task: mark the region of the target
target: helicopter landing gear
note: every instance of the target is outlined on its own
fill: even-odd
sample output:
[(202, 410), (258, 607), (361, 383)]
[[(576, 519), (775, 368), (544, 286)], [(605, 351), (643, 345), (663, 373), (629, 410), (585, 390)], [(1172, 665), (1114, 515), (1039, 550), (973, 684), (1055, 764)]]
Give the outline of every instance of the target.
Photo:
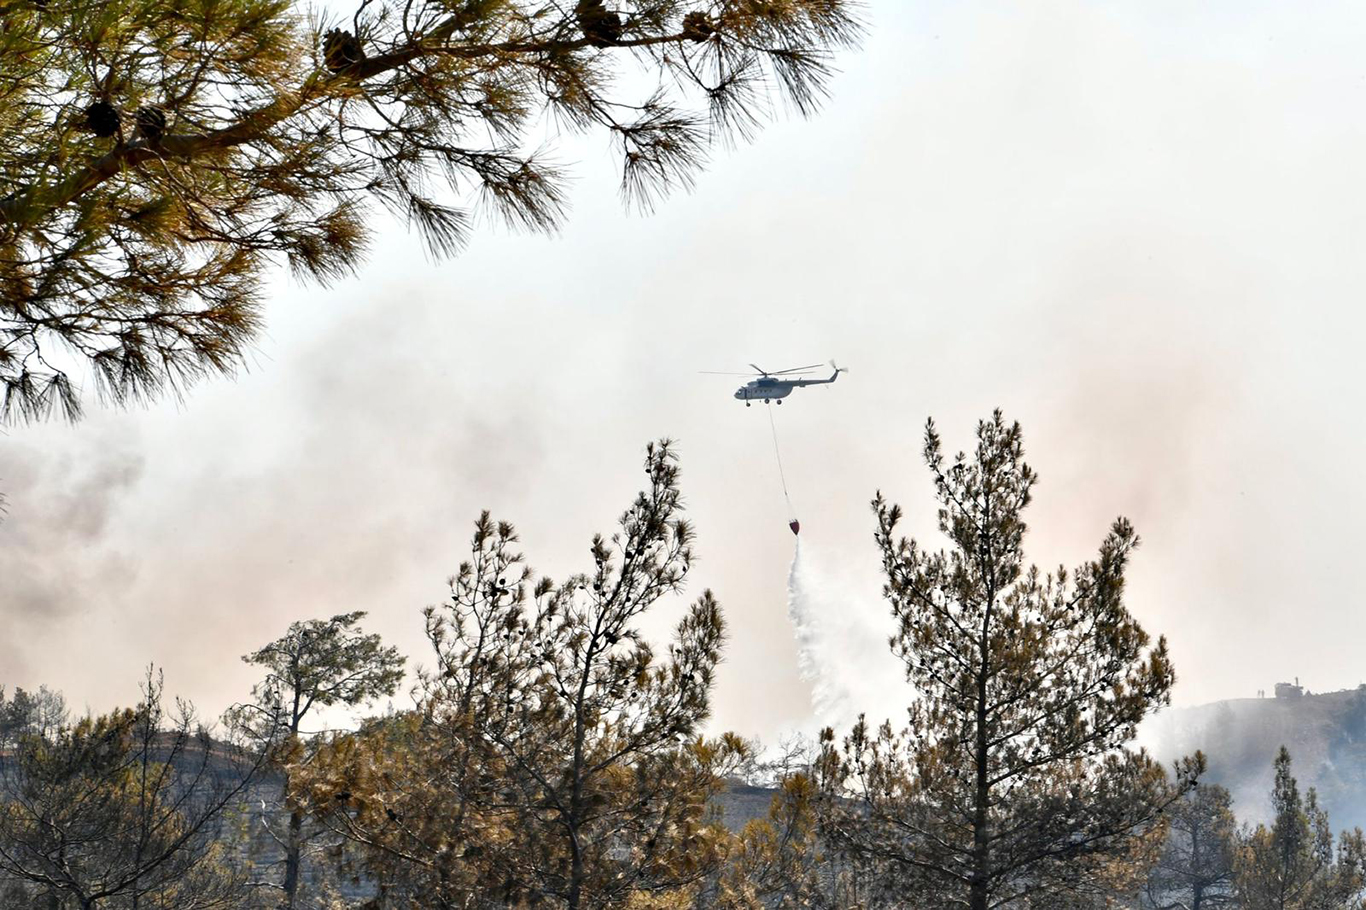
[(771, 404), (770, 399), (766, 398), (764, 400), (765, 405), (766, 404)]
[(745, 404), (746, 407), (748, 407), (752, 406), (752, 403), (748, 401), (746, 401)]
[(776, 404), (780, 406), (784, 403), (782, 399), (778, 399), (776, 403)]

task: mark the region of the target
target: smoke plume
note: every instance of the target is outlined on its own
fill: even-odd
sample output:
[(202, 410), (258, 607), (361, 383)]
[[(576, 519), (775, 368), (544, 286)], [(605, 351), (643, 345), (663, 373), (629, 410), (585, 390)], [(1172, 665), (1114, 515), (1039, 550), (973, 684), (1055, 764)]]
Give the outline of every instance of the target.
[(0, 685), (25, 677), (42, 661), (28, 659), (24, 651), (31, 638), (51, 633), (56, 625), (70, 617), (89, 614), (103, 598), (125, 588), (135, 575), (134, 562), (111, 529), (142, 474), (142, 458), (106, 438), (92, 438), (76, 452), (49, 454), (31, 445), (7, 446), (0, 464), (0, 489), (6, 495), (0, 520), (0, 670)]

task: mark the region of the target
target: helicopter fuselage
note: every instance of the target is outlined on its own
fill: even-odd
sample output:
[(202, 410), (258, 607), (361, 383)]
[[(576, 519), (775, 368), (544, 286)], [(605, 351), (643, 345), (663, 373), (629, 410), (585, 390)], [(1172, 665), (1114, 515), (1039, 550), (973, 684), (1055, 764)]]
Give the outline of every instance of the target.
[(780, 379), (770, 376), (762, 376), (745, 384), (736, 390), (734, 398), (744, 401), (748, 405), (755, 400), (765, 402), (776, 401), (781, 404), (781, 400), (789, 395), (796, 388), (812, 385), (833, 383), (841, 370), (837, 367), (829, 379)]

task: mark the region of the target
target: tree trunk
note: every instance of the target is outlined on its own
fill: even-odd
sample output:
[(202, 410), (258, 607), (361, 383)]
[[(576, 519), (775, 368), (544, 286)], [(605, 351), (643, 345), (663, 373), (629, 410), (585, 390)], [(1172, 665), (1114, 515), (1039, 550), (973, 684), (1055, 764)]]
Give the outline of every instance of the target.
[(578, 686), (575, 702), (575, 734), (572, 771), (573, 779), (570, 803), (570, 817), (568, 823), (569, 844), (571, 851), (570, 881), (566, 896), (566, 910), (579, 910), (585, 876), (585, 869), (579, 828), (583, 816), (584, 752), (586, 729), (584, 702), (603, 618), (600, 613), (594, 624), (592, 634), (584, 653), (582, 674)]
[(1202, 869), (1200, 858), (1200, 823), (1192, 824), (1191, 842), (1192, 846), (1191, 855), (1191, 866), (1195, 874), (1192, 891), (1192, 910), (1201, 910), (1203, 902), (1204, 886), (1201, 879)]
[(296, 809), (291, 811), (286, 846), (286, 862), (283, 886), (285, 894), (285, 907), (289, 910), (295, 910), (297, 896), (302, 838), (302, 813)]
[[(985, 737), (979, 734), (979, 758), (973, 824), (973, 869), (970, 888), (969, 910), (988, 910), (988, 889), (990, 866), (987, 807), (988, 792), (985, 757), (981, 753), (985, 752)], [(984, 719), (979, 718), (979, 730), (984, 729)]]
[[(298, 806), (291, 806), (291, 784), (288, 768), (286, 768), (282, 796), (282, 805), (291, 807), (286, 843), (286, 863), (283, 887), (285, 894), (284, 910), (295, 910), (296, 906), (302, 847), (302, 814)], [(302, 708), (302, 690), (296, 671), (292, 683), (293, 701), (288, 732), (290, 744), (296, 744), (300, 727), (306, 707)]]
[[(989, 777), (988, 684), (992, 669), (990, 638), (995, 602), (994, 565), (989, 527), (984, 526), (980, 531), (982, 542), (979, 571), (986, 583), (985, 600), (978, 644), (978, 664), (976, 671), (974, 756), (976, 763), (972, 849), (973, 867), (969, 898), (969, 910), (988, 910), (990, 875), (989, 807), (990, 794)], [(991, 521), (991, 504), (988, 492), (985, 502), (986, 523)]]
[(970, 910), (987, 910), (988, 906), (988, 893), (985, 879), (979, 876), (975, 876), (970, 889)]
[(571, 862), (571, 884), (566, 897), (566, 910), (578, 910), (581, 899), (583, 872), (583, 864), (581, 854), (575, 844)]
[(969, 910), (988, 910), (990, 863), (990, 846), (988, 834), (989, 772), (988, 762), (987, 707), (987, 635), (990, 619), (990, 609), (988, 608), (982, 635), (982, 665), (977, 683), (976, 725), (974, 751), (976, 762), (976, 775), (974, 801), (974, 814), (972, 822), (973, 840), (972, 852), (973, 866), (970, 890)]

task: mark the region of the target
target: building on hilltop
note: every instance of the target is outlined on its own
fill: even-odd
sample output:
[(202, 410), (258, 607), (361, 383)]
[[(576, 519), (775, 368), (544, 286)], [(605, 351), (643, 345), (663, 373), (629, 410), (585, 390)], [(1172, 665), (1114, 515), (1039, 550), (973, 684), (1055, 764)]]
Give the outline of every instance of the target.
[(1274, 690), (1276, 698), (1299, 698), (1304, 695), (1304, 691), (1298, 681), (1296, 676), (1294, 684), (1290, 683), (1280, 682), (1276, 684)]

